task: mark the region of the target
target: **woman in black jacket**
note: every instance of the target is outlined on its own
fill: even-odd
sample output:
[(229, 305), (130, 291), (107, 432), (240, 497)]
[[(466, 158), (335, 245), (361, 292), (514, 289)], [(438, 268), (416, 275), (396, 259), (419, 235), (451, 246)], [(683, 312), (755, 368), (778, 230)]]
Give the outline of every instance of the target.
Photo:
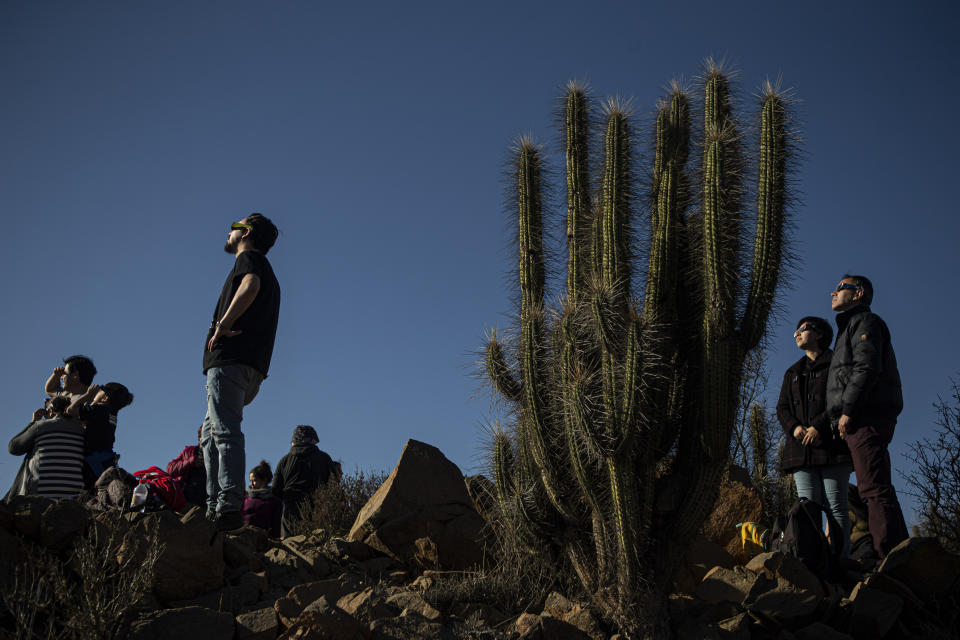
[(841, 556), (848, 557), (850, 524), (847, 499), (847, 490), (852, 464), (847, 444), (832, 429), (826, 410), (826, 383), (832, 355), (830, 347), (833, 336), (832, 326), (820, 317), (804, 317), (799, 321), (794, 336), (797, 347), (805, 352), (804, 356), (786, 371), (777, 407), (778, 418), (786, 434), (786, 438), (780, 472), (793, 474), (798, 496), (805, 497), (829, 509), (843, 530), (844, 549)]

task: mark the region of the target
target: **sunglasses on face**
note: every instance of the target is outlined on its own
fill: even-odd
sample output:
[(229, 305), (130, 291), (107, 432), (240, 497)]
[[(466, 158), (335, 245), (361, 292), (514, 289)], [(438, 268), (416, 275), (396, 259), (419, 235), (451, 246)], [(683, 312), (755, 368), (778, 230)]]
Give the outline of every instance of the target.
[(862, 287), (858, 285), (850, 283), (839, 283), (834, 291), (839, 292), (843, 290), (862, 290)]
[(246, 229), (253, 229), (252, 225), (247, 224), (239, 222), (233, 222), (231, 225), (231, 230)]
[(815, 329), (815, 327), (809, 323), (805, 323), (796, 329), (793, 336), (797, 336), (806, 331), (811, 331)]

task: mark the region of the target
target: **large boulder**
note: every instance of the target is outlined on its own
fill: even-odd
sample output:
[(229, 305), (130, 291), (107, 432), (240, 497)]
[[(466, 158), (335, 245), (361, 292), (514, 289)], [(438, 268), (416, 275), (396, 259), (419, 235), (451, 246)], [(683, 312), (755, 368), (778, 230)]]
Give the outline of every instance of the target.
[(162, 511), (140, 516), (125, 536), (118, 560), (122, 560), (130, 554), (139, 559), (144, 558), (154, 549), (159, 549), (159, 554), (154, 565), (154, 594), (164, 602), (188, 600), (223, 587), (225, 566), (222, 534), (216, 534), (212, 524), (200, 514), (190, 517), (190, 512), (181, 520), (171, 511)]
[(444, 569), (461, 570), (481, 565), (483, 556), (480, 540), (484, 524), (468, 494), (461, 471), (435, 447), (415, 440), (408, 440), (393, 471), (360, 512), (348, 536), (349, 540), (358, 540), (401, 562), (409, 562), (417, 558), (421, 564), (433, 564)]
[(128, 640), (168, 640), (172, 638), (202, 638), (206, 640), (232, 640), (235, 632), (234, 619), (231, 614), (215, 611), (200, 607), (193, 606), (183, 608), (162, 610), (142, 614), (133, 622), (127, 636)]
[(763, 506), (760, 496), (752, 486), (749, 475), (743, 468), (732, 465), (722, 481), (713, 511), (703, 525), (702, 534), (708, 540), (722, 547), (735, 559), (745, 561), (737, 524), (745, 522), (759, 522), (762, 517)]

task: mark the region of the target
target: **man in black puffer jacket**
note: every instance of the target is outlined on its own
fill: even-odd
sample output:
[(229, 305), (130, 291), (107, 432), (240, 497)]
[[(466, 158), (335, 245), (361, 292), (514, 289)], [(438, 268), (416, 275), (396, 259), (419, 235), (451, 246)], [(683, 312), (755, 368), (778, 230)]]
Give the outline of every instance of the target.
[(909, 535), (892, 481), (890, 460), (887, 447), (892, 438), (897, 417), (903, 406), (900, 378), (888, 328), (882, 319), (870, 310), (873, 294), (872, 284), (865, 276), (845, 275), (831, 294), (833, 310), (837, 312), (838, 332), (826, 388), (827, 414), (849, 446), (861, 498), (867, 502), (869, 525), (875, 548), (881, 558)]
[(306, 425), (300, 425), (295, 428), (292, 438), (290, 451), (278, 462), (273, 479), (273, 494), (282, 501), (281, 538), (292, 535), (293, 528), (302, 517), (301, 510), (307, 506), (312, 495), (319, 486), (328, 482), (332, 476), (336, 481), (340, 481), (340, 467), (328, 454), (317, 447), (318, 437), (313, 427)]

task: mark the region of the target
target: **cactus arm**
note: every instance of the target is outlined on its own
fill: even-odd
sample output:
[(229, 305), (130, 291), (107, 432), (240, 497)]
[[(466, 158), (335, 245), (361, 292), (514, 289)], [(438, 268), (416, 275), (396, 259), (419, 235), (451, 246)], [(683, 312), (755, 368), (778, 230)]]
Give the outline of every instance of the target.
[(782, 257), (782, 243), (785, 215), (785, 185), (787, 134), (786, 111), (782, 97), (769, 89), (762, 103), (758, 185), (757, 222), (750, 287), (741, 328), (743, 347), (748, 350), (756, 346), (762, 336), (773, 301), (779, 276)]
[(494, 332), (487, 343), (485, 363), (488, 376), (496, 389), (510, 402), (518, 402), (521, 398), (521, 388), (510, 372), (504, 356), (503, 345)]
[(565, 109), (565, 119), (567, 206), (566, 230), (568, 249), (567, 282), (567, 296), (572, 303), (576, 303), (586, 282), (590, 265), (585, 263), (584, 244), (589, 223), (589, 185), (587, 152), (588, 114), (586, 92), (573, 82), (568, 86)]

